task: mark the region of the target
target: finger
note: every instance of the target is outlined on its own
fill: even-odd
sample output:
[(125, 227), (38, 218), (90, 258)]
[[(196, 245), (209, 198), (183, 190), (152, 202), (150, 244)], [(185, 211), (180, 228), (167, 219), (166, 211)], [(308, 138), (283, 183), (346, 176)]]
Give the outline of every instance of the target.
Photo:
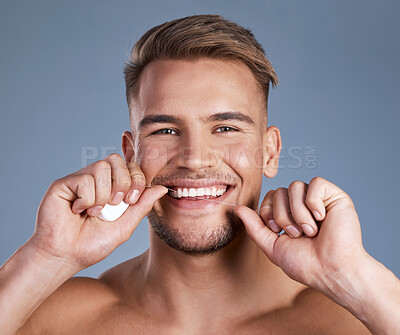
[(273, 218), (273, 196), (275, 192), (275, 190), (270, 190), (266, 195), (264, 198), (263, 202), (261, 203), (259, 212), (262, 219), (267, 226), (276, 233), (278, 233), (282, 230), (275, 222)]
[(274, 220), (278, 226), (284, 230), (291, 237), (296, 238), (302, 236), (302, 231), (299, 227), (294, 221), (290, 212), (290, 207), (288, 195), (288, 190), (285, 188), (278, 188), (275, 192), (273, 198), (273, 210)]
[(128, 240), (134, 231), (141, 220), (150, 212), (154, 205), (154, 203), (168, 192), (168, 188), (158, 185), (153, 187), (145, 189), (145, 190), (139, 200), (135, 204), (130, 206), (124, 214), (117, 220), (114, 223), (118, 225), (121, 233), (122, 243)]
[(310, 237), (315, 236), (318, 230), (318, 228), (315, 222), (311, 213), (306, 204), (307, 185), (303, 182), (299, 181), (294, 181), (289, 185), (288, 189), (288, 193), (290, 208), (291, 213), (294, 220), (298, 226), (300, 226), (303, 231), (306, 235)]
[(110, 164), (111, 168), (111, 179), (112, 183), (111, 188), (111, 194), (110, 198), (108, 202), (112, 205), (117, 205), (123, 200), (125, 195), (128, 191), (131, 185), (131, 178), (126, 163), (120, 155), (114, 153), (108, 156), (105, 160)]
[(275, 243), (278, 238), (278, 235), (269, 229), (264, 223), (260, 216), (256, 212), (249, 208), (245, 206), (239, 206), (235, 208), (235, 212), (239, 217), (242, 221), (245, 227), (247, 233), (250, 237), (263, 251), (271, 261), (274, 261), (273, 256), (273, 252)]
[(129, 190), (125, 197), (125, 202), (131, 204), (135, 204), (138, 200), (145, 188), (146, 184), (146, 179), (140, 167), (134, 162), (129, 162), (126, 164), (128, 169), (131, 180), (131, 185)]
[(111, 167), (109, 163), (103, 160), (95, 162), (92, 166), (91, 164), (90, 170), (89, 170), (93, 177), (95, 184), (95, 202), (92, 208), (87, 209), (87, 213), (91, 216), (97, 216), (110, 198), (111, 190)]
[(84, 175), (73, 175), (65, 177), (60, 179), (55, 182), (56, 187), (60, 186), (63, 191), (60, 196), (68, 201), (73, 202), (71, 209), (73, 213), (78, 214), (82, 213), (85, 210), (93, 206), (95, 202), (95, 185), (94, 181), (93, 176), (86, 174)]
[(310, 181), (306, 197), (306, 202), (307, 206), (314, 216), (317, 221), (321, 221), (325, 219), (326, 214), (331, 208), (336, 207), (350, 208), (354, 209), (354, 205), (350, 197), (343, 191), (338, 187), (332, 183), (325, 179), (320, 177), (315, 177)]

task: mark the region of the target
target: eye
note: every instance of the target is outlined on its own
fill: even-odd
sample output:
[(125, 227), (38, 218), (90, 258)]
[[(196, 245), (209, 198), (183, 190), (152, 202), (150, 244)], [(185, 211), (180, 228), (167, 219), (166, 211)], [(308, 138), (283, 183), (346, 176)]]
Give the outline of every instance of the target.
[(156, 131), (151, 134), (155, 135), (159, 134), (166, 135), (176, 135), (177, 133), (174, 129), (168, 128), (163, 128), (165, 129), (161, 129)]
[(227, 126), (224, 126), (217, 128), (216, 132), (224, 133), (225, 132), (231, 132), (235, 131), (235, 132), (239, 131), (238, 129), (231, 127)]

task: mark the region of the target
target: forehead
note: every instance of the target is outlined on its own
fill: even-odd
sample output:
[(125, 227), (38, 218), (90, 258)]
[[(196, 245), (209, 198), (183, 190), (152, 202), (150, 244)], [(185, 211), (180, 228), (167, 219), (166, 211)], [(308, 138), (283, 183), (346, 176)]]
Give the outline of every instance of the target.
[(181, 60), (157, 60), (147, 65), (140, 78), (140, 89), (132, 117), (135, 124), (148, 115), (157, 113), (182, 114), (188, 117), (203, 117), (213, 113), (225, 110), (236, 110), (246, 114), (250, 114), (258, 120), (260, 109), (263, 110), (263, 96), (257, 85), (254, 75), (244, 63), (233, 61), (207, 59), (203, 58), (195, 61)]

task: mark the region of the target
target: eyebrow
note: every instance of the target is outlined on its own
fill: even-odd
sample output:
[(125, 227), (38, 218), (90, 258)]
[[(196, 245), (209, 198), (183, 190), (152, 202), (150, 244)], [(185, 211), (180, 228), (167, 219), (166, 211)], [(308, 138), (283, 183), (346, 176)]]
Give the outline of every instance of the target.
[[(216, 113), (211, 115), (206, 118), (206, 122), (224, 121), (231, 120), (235, 120), (247, 123), (253, 126), (254, 122), (252, 118), (239, 112), (233, 111), (226, 111), (228, 112)], [(139, 129), (150, 124), (159, 123), (182, 123), (182, 119), (178, 117), (173, 115), (163, 114), (156, 114), (150, 115), (145, 117), (141, 120), (139, 125)]]
[(154, 115), (150, 115), (145, 117), (140, 121), (139, 128), (140, 129), (145, 126), (150, 124), (157, 123), (177, 123), (181, 122), (181, 119), (173, 115), (160, 114), (156, 114)]
[(217, 113), (212, 115), (207, 118), (207, 121), (212, 122), (218, 121), (235, 120), (244, 122), (252, 125), (255, 123), (254, 122), (250, 116), (242, 114), (242, 113), (234, 111), (226, 111), (228, 112)]

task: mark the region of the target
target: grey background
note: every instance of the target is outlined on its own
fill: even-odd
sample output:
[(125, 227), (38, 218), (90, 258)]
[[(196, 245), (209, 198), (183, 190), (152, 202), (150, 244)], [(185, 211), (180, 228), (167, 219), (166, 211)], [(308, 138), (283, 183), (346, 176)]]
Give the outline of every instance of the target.
[[(269, 123), (278, 126), (282, 132), (284, 148), (280, 171), (275, 179), (263, 181), (263, 195), (271, 188), (286, 187), (294, 180), (308, 181), (315, 176), (322, 176), (333, 182), (350, 194), (356, 206), (361, 221), (364, 247), (372, 255), (400, 276), (398, 211), (400, 182), (397, 177), (399, 134), (400, 23), (398, 19), (399, 3), (394, 1), (182, 1), (24, 1), (0, 1), (0, 128), (1, 160), (0, 262), (4, 262), (33, 232), (37, 207), (48, 185), (54, 180), (80, 169), (85, 160), (81, 153), (98, 151), (95, 161), (114, 151), (120, 153), (120, 136), (129, 127), (122, 72), (129, 50), (140, 36), (151, 27), (169, 20), (193, 14), (216, 13), (251, 29), (265, 49), (279, 76), (280, 84), (271, 94)], [(79, 274), (96, 277), (107, 268), (143, 252), (148, 248), (148, 228), (146, 222), (142, 222), (130, 240), (103, 261)]]

